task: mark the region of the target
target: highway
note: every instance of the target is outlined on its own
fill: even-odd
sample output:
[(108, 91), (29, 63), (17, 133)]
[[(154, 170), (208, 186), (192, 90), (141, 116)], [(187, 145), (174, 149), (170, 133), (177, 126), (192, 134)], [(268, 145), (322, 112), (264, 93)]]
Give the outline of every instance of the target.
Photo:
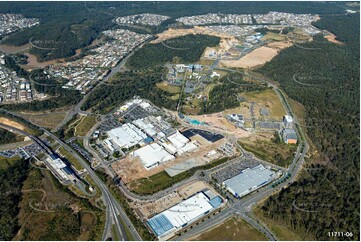
[[(118, 201), (115, 199), (107, 187), (99, 178), (94, 171), (82, 157), (80, 156), (69, 146), (52, 133), (47, 130), (32, 123), (32, 124), (36, 126), (41, 130), (47, 135), (53, 139), (61, 146), (73, 155), (81, 164), (85, 168), (89, 175), (100, 189), (103, 197), (104, 204), (106, 207), (106, 222), (105, 229), (103, 235), (102, 240), (106, 240), (108, 235), (112, 234), (112, 226), (114, 223), (117, 234), (120, 240), (129, 240), (124, 233), (125, 229), (120, 219), (121, 219), (128, 228), (134, 240), (141, 241), (142, 239), (129, 219), (126, 215)], [(14, 132), (30, 137), (34, 142), (38, 143), (42, 141), (36, 137), (14, 127), (0, 123), (0, 127), (4, 128), (12, 132)], [(12, 113), (10, 113), (15, 116), (17, 114)]]

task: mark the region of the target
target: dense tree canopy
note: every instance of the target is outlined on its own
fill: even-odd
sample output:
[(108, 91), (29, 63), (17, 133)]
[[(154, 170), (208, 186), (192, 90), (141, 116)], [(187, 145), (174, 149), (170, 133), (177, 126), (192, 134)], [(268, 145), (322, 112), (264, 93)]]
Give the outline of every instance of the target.
[[(329, 240), (328, 231), (348, 231), (353, 233), (353, 237), (339, 237), (335, 239), (346, 240), (359, 240), (359, 170), (360, 166), (359, 133), (359, 104), (359, 83), (359, 14), (352, 15), (324, 16), (315, 25), (333, 32), (344, 44), (340, 45), (329, 42), (321, 36), (317, 36), (310, 44), (302, 44), (306, 49), (294, 46), (283, 51), (258, 71), (271, 78), (278, 81), (287, 94), (293, 99), (298, 101), (305, 106), (307, 116), (304, 125), (307, 132), (317, 149), (325, 155), (324, 161), (317, 165), (306, 163), (312, 169), (305, 169), (299, 180), (277, 194), (268, 199), (263, 208), (264, 213), (269, 217), (287, 224), (292, 229), (300, 233), (307, 233), (315, 240)], [(319, 212), (304, 212), (296, 209), (295, 204), (301, 204), (303, 209)]]

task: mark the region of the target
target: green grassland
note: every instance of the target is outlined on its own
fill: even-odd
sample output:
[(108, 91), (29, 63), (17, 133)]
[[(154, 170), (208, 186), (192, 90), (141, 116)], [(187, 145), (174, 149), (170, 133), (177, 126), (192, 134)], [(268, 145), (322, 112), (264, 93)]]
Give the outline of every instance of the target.
[(196, 241), (263, 241), (268, 239), (265, 236), (252, 226), (242, 219), (238, 219), (234, 217), (225, 222), (211, 229), (192, 239)]
[(275, 134), (261, 133), (257, 133), (249, 137), (240, 139), (239, 142), (242, 147), (248, 151), (253, 153), (259, 158), (270, 162), (283, 167), (287, 167), (291, 163), (293, 158), (293, 154), (296, 150), (297, 146), (293, 145), (286, 144), (276, 136), (279, 136)]
[[(20, 209), (19, 218), (20, 229), (14, 240), (100, 240), (105, 221), (105, 213), (101, 210), (95, 207), (86, 199), (77, 197), (66, 187), (60, 184), (49, 171), (43, 170), (31, 169), (27, 178), (22, 188), (23, 192), (22, 199), (19, 205)], [(40, 209), (35, 211), (33, 207)]]
[(82, 118), (82, 120), (78, 124), (75, 129), (75, 135), (78, 136), (85, 136), (90, 129), (96, 124), (96, 116), (86, 116)]
[(5, 158), (7, 157), (0, 156), (0, 170), (5, 170), (10, 167), (17, 163), (18, 162), (22, 160), (19, 156), (14, 156), (10, 158)]

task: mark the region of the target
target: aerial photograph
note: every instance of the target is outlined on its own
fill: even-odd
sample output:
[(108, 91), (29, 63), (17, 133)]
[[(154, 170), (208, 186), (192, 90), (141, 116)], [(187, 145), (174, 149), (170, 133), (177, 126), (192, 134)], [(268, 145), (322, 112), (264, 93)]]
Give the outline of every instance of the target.
[(360, 1), (0, 1), (0, 241), (360, 241)]

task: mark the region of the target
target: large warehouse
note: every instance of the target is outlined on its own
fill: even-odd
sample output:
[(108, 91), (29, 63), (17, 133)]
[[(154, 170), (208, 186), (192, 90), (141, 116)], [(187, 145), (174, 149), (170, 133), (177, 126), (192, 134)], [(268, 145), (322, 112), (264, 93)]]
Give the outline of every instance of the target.
[(146, 221), (158, 238), (163, 238), (170, 235), (174, 234), (174, 232), (190, 224), (221, 205), (223, 201), (219, 196), (209, 196), (210, 191), (209, 191), (199, 193), (166, 210), (159, 214)]
[(255, 167), (246, 169), (241, 171), (241, 173), (223, 182), (223, 186), (225, 186), (227, 190), (235, 196), (239, 198), (246, 195), (251, 192), (265, 185), (275, 179), (276, 174), (269, 169), (266, 168), (261, 164)]
[[(110, 140), (117, 146), (119, 146), (116, 148), (130, 148), (134, 146), (142, 141), (147, 138), (147, 135), (134, 125), (130, 123), (129, 123), (122, 125), (123, 126), (111, 130), (107, 132), (109, 139)], [(109, 147), (111, 150), (115, 148), (113, 147)], [(106, 144), (109, 146), (108, 142)]]
[(132, 157), (139, 157), (143, 166), (147, 169), (150, 169), (159, 165), (159, 164), (167, 162), (175, 159), (175, 157), (167, 152), (163, 147), (156, 143), (152, 143), (152, 144), (147, 145), (131, 153)]

